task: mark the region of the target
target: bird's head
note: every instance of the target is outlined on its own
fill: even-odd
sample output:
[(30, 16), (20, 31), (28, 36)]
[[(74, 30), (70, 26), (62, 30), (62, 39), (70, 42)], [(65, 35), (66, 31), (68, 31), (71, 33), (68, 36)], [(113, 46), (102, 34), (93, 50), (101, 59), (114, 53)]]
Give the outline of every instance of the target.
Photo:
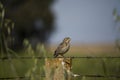
[(65, 37), (63, 41), (64, 42), (69, 43), (71, 39), (69, 38), (71, 37)]

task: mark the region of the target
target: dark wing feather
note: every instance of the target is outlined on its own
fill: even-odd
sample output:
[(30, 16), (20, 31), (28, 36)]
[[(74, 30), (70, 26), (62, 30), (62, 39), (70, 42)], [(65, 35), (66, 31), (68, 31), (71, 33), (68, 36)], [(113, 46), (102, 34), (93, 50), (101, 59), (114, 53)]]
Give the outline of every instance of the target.
[(55, 50), (54, 54), (54, 58), (56, 58), (58, 56), (58, 52), (57, 54)]
[(54, 53), (54, 57), (56, 57), (60, 54), (58, 53), (61, 53), (64, 46), (63, 44), (65, 43), (60, 43), (58, 47), (57, 48)]

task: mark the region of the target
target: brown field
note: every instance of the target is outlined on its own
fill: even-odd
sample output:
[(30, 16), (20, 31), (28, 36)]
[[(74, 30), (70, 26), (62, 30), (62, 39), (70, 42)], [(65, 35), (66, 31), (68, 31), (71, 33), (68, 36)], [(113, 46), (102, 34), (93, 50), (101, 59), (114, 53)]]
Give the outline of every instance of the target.
[[(71, 55), (75, 56), (80, 55), (110, 55), (114, 56), (118, 55), (116, 56), (120, 55), (119, 52), (120, 51), (116, 48), (115, 44), (78, 44), (76, 45), (71, 45), (71, 47), (69, 51), (66, 55)], [(52, 52), (53, 53), (57, 46), (58, 45), (53, 45), (49, 47), (51, 48), (50, 49)]]

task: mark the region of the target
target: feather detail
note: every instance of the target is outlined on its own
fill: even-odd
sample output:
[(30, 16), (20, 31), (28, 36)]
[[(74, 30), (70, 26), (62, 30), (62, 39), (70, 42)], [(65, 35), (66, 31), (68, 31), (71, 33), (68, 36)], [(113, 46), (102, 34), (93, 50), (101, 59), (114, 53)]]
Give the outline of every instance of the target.
[(69, 37), (65, 37), (67, 38), (64, 38), (63, 42), (59, 44), (59, 45), (55, 51), (53, 56), (56, 57), (59, 55), (63, 56), (63, 54), (64, 54), (68, 51), (70, 47), (70, 43), (68, 42), (70, 42), (70, 38)]

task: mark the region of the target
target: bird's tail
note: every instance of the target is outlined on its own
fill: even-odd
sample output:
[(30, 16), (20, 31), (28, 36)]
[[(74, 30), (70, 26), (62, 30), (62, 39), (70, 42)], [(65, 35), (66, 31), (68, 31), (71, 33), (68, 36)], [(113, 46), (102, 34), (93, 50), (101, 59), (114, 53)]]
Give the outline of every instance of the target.
[(59, 55), (58, 54), (55, 50), (54, 54), (54, 58), (55, 58)]

